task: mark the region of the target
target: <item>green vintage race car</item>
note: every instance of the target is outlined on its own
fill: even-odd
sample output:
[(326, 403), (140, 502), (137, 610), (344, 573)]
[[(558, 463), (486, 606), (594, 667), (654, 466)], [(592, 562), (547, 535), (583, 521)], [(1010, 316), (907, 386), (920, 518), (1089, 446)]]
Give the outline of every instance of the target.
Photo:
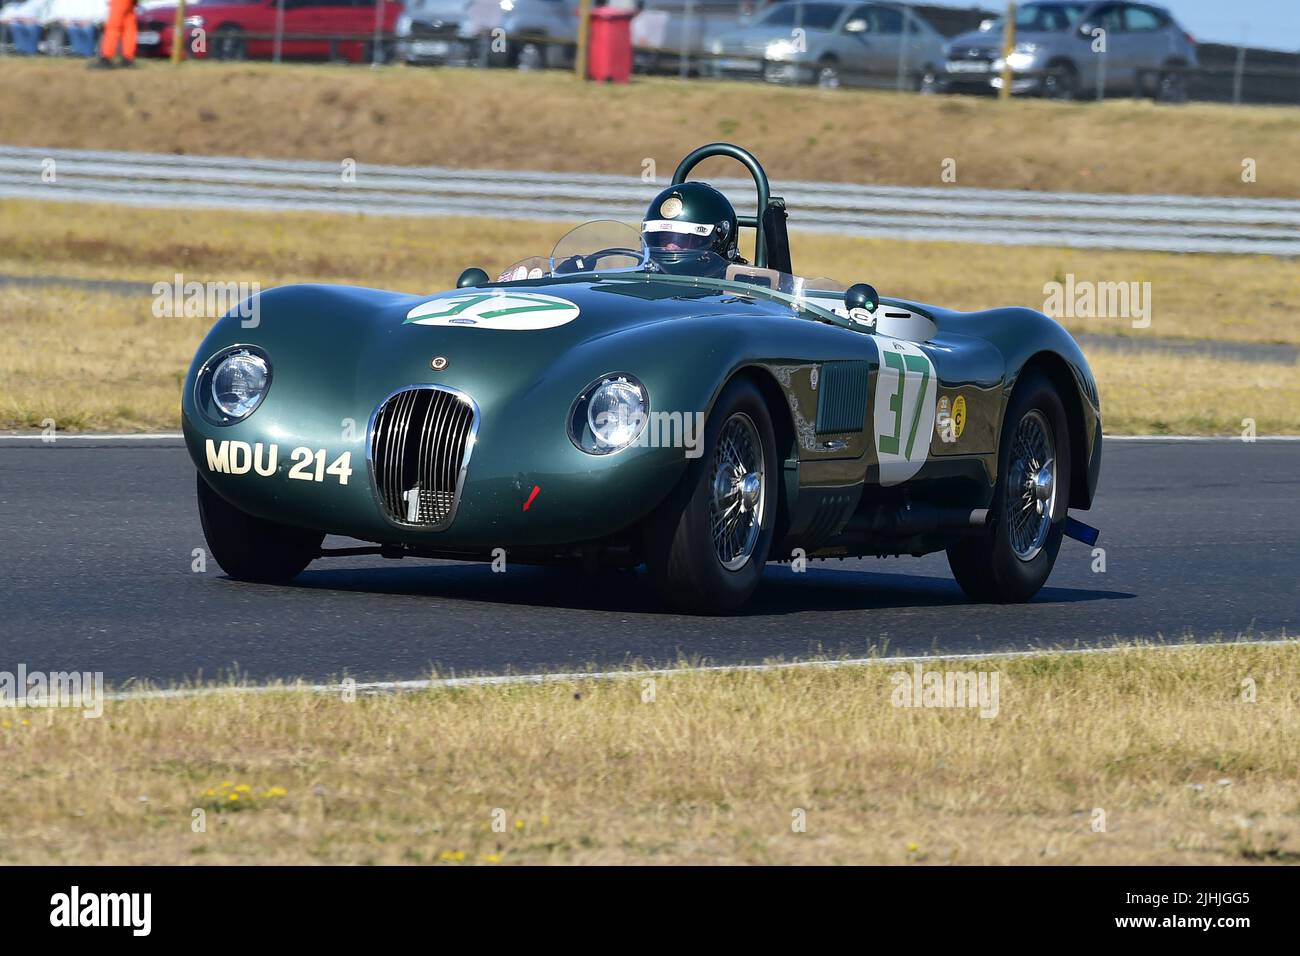
[[(614, 222), (593, 222), (569, 232), (551, 252), (490, 275), (468, 267), (453, 290), (423, 297), (355, 287), (300, 285), (267, 290), (217, 322), (200, 347), (183, 386), (183, 429), (198, 475), (198, 505), (212, 556), (233, 579), (286, 582), (319, 557), (357, 553), (523, 563), (572, 562), (589, 570), (644, 567), (667, 603), (695, 612), (737, 610), (755, 590), (766, 562), (831, 557), (947, 553), (955, 578), (971, 599), (1027, 601), (1047, 580), (1065, 533), (1092, 542), (1097, 532), (1067, 516), (1067, 509), (1089, 509), (1098, 483), (1102, 434), (1097, 386), (1083, 355), (1068, 333), (1046, 315), (1022, 307), (963, 313), (877, 295), (872, 286), (797, 276), (791, 266), (784, 208), (754, 156), (734, 145), (713, 143), (686, 156), (638, 229)], [(758, 191), (755, 216), (738, 216), (724, 195), (687, 177), (701, 159), (729, 156), (747, 167)], [(371, 542), (365, 547), (321, 549), (326, 533)], [(739, 229), (755, 229), (753, 262), (740, 257)]]

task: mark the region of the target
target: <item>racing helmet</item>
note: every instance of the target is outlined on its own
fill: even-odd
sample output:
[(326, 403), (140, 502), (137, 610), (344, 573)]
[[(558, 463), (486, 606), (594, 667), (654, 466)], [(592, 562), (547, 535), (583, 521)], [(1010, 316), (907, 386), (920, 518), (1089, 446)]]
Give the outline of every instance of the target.
[(686, 182), (665, 189), (651, 202), (642, 225), (642, 234), (653, 260), (670, 272), (693, 272), (692, 266), (705, 267), (732, 262), (738, 258), (738, 233), (736, 213), (730, 201), (719, 191), (702, 182)]

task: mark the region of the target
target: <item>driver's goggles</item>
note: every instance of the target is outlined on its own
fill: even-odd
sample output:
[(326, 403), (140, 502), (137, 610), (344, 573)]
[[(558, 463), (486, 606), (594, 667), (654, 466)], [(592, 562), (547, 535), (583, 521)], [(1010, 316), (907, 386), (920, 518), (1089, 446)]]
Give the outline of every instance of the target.
[(674, 220), (647, 220), (642, 223), (642, 231), (648, 248), (669, 251), (688, 251), (709, 248), (715, 225)]

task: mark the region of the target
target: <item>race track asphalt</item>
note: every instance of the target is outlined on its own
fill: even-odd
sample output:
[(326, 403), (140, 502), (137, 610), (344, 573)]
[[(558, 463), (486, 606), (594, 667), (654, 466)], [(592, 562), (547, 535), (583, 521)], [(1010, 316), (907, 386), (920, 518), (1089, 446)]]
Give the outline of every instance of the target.
[(975, 652), (1106, 644), (1117, 638), (1162, 636), (1171, 640), (1295, 635), (1300, 614), (1300, 442), (1106, 441), (1098, 506), (1079, 517), (1101, 528), (1107, 570), (1096, 573), (1090, 548), (1067, 539), (1049, 585), (1027, 606), (969, 605), (951, 579), (944, 557), (813, 563), (803, 575), (772, 565), (747, 613), (729, 618), (696, 618), (662, 613), (641, 576), (588, 579), (575, 572), (517, 567), (496, 575), (483, 565), (373, 558), (319, 560), (290, 587), (233, 582), (209, 559), (204, 574), (191, 571), (193, 549), (205, 547), (194, 503), (194, 470), (179, 441), (58, 441), (49, 445), (28, 441), (0, 441), (0, 669), (102, 671), (113, 685), (138, 677), (162, 683), (219, 678), (235, 670), (251, 679), (422, 678), (435, 667), (444, 674), (550, 671), (696, 660), (735, 664), (822, 654), (860, 656), (883, 646), (888, 653)]

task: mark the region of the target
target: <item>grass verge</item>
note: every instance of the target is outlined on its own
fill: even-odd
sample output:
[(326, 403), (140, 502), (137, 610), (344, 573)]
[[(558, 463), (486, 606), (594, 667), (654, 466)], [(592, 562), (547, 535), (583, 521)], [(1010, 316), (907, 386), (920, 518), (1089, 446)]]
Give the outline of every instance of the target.
[(1112, 654), (928, 663), (924, 671), (955, 671), (997, 674), (996, 716), (981, 719), (976, 709), (895, 706), (906, 665), (702, 673), (428, 691), (357, 698), (307, 693), (225, 694), (180, 699), (109, 702), (101, 719), (86, 719), (77, 711), (0, 710), (0, 751), (15, 797), (0, 803), (0, 861), (15, 863), (739, 863), (1237, 864), (1300, 861), (1300, 702), (1300, 647), (1229, 644), (1190, 649), (1137, 646)]
[[(191, 210), (173, 211), (15, 202), (0, 207), (0, 273), (136, 280), (147, 288), (135, 295), (66, 286), (0, 286), (0, 429), (29, 429), (52, 417), (62, 430), (171, 429), (178, 425), (180, 381), (212, 318), (154, 318), (148, 286), (175, 278), (259, 282), (264, 286), (306, 281), (357, 283), (417, 292), (447, 288), (466, 265), (497, 266), (550, 249), (565, 227), (555, 223), (466, 219), (423, 220)], [(1300, 329), (1294, 322), (1293, 265), (1270, 257), (1218, 257), (1044, 249), (1016, 249), (796, 235), (793, 249), (801, 273), (873, 281), (883, 292), (968, 310), (1008, 304), (1044, 305), (1044, 285), (1071, 275), (1090, 282), (1151, 282), (1151, 326), (1135, 330), (1129, 318), (1063, 320), (1073, 332), (1300, 344)], [(1090, 356), (1102, 390), (1108, 432), (1239, 433), (1243, 418), (1254, 418), (1259, 433), (1300, 433), (1300, 380), (1295, 365), (1090, 348)]]
[[(193, 63), (177, 68), (149, 61), (136, 70), (93, 75), (78, 61), (9, 58), (0, 65), (0, 142), (33, 146), (95, 148), (412, 164), (563, 170), (640, 174), (650, 158), (663, 178), (691, 148), (720, 139), (741, 143), (757, 153), (775, 180), (804, 179), (938, 186), (943, 162), (955, 159), (959, 185), (1028, 189), (1273, 196), (1300, 196), (1300, 131), (1291, 108), (1192, 104), (1172, 108), (1122, 98), (1101, 104), (922, 96), (888, 92), (781, 88), (769, 85), (640, 78), (625, 87), (577, 83), (568, 73), (402, 68), (375, 70), (339, 66)], [(1257, 182), (1242, 182), (1244, 160), (1256, 160)], [(699, 169), (706, 178), (724, 167), (718, 160)], [(1195, 144), (1195, 161), (1188, 161), (1188, 144)]]

